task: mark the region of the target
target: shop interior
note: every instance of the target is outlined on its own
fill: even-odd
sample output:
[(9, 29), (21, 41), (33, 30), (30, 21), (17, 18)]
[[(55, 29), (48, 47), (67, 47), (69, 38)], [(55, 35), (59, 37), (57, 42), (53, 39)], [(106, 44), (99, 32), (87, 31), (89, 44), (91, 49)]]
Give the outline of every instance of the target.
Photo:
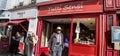
[(76, 19), (74, 19), (73, 24), (73, 39), (72, 40), (74, 44), (81, 44), (90, 45), (94, 45), (95, 43), (95, 41), (96, 37), (95, 39), (96, 34), (95, 36), (96, 30), (96, 23), (95, 18), (81, 18), (83, 19), (78, 18)]

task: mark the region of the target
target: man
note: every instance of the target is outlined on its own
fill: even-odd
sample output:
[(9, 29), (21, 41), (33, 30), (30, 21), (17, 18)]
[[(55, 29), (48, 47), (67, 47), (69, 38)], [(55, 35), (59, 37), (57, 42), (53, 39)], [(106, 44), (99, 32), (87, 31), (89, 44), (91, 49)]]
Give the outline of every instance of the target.
[(60, 31), (62, 31), (61, 27), (57, 27), (56, 31), (58, 32), (54, 33), (53, 33), (49, 41), (50, 45), (49, 45), (51, 50), (53, 51), (53, 55), (51, 56), (62, 56), (63, 43), (63, 37), (64, 39), (62, 32)]
[(17, 32), (15, 38), (15, 44), (14, 48), (15, 50), (15, 54), (18, 54), (19, 51), (18, 46), (19, 48), (19, 43), (21, 36), (19, 32)]

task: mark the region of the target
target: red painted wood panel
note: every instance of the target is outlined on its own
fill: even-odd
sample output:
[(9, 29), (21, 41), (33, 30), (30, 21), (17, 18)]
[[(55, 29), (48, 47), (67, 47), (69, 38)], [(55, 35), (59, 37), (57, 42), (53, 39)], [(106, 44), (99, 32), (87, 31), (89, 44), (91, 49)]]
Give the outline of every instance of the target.
[(118, 51), (116, 50), (114, 50), (114, 56), (118, 56)]
[(96, 51), (95, 46), (80, 45), (78, 44), (79, 45), (73, 44), (72, 43), (70, 56), (97, 56), (95, 55)]
[(112, 54), (113, 56), (112, 51), (107, 51), (107, 56), (112, 56)]

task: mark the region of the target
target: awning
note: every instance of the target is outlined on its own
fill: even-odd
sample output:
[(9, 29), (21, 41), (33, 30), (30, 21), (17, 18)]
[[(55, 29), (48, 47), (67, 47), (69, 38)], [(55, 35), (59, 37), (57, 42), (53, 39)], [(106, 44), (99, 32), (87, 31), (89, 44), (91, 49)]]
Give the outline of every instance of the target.
[(27, 33), (27, 29), (25, 29), (25, 27), (20, 23), (27, 21), (25, 20), (15, 20), (11, 21), (2, 23), (4, 25), (2, 26), (13, 25), (20, 25)]
[(27, 20), (13, 20), (15, 21), (11, 21), (2, 23), (4, 25), (2, 26), (13, 25), (17, 25)]

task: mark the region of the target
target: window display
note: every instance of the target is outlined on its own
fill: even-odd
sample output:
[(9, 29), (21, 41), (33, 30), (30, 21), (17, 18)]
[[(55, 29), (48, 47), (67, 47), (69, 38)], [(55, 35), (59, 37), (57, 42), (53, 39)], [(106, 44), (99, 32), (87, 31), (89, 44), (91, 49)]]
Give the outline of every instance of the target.
[(48, 36), (49, 28), (49, 24), (45, 22), (44, 23), (42, 32), (42, 36), (41, 40), (42, 38), (41, 43), (41, 47), (47, 47), (48, 46), (47, 41), (48, 43)]
[(73, 28), (73, 43), (78, 44), (87, 44), (90, 45), (88, 44), (93, 45), (95, 44), (95, 28), (96, 30), (95, 23), (95, 18), (89, 18), (85, 19), (87, 18), (84, 18), (80, 19), (74, 19)]

